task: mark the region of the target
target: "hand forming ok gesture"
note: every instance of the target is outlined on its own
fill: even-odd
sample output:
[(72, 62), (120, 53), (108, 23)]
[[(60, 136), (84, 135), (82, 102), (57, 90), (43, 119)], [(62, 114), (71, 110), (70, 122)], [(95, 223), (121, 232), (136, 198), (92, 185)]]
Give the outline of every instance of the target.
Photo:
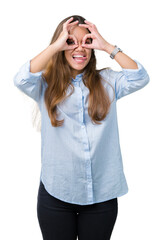
[[(91, 33), (87, 34), (84, 36), (82, 46), (87, 48), (91, 48), (101, 50), (105, 50), (105, 48), (108, 43), (100, 34), (97, 29), (95, 25), (92, 23), (86, 20), (85, 21), (86, 24), (79, 24), (80, 27), (83, 27), (88, 28)], [(93, 40), (91, 44), (87, 44), (85, 43), (87, 39), (88, 38), (92, 38), (92, 40)]]
[[(78, 46), (77, 44), (77, 40), (74, 35), (70, 35), (69, 33), (69, 29), (70, 30), (72, 26), (74, 26), (78, 24), (78, 20), (74, 21), (76, 22), (69, 23), (72, 21), (73, 17), (72, 17), (66, 21), (63, 25), (63, 29), (58, 38), (53, 44), (56, 45), (58, 50), (61, 51), (68, 50), (72, 50)], [(67, 39), (71, 39), (69, 40), (74, 41), (74, 45), (68, 45), (67, 43)]]

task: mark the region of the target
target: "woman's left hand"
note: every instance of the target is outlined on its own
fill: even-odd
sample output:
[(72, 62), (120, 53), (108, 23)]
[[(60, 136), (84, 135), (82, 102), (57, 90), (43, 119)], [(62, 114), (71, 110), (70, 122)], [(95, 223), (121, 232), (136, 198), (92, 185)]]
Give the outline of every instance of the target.
[[(88, 28), (91, 33), (86, 34), (83, 39), (82, 47), (91, 48), (101, 50), (105, 50), (106, 46), (107, 45), (109, 44), (100, 34), (97, 29), (95, 25), (92, 23), (86, 20), (85, 21), (86, 24), (79, 24), (80, 27), (83, 27)], [(91, 38), (92, 39), (92, 43), (85, 43), (88, 38)]]

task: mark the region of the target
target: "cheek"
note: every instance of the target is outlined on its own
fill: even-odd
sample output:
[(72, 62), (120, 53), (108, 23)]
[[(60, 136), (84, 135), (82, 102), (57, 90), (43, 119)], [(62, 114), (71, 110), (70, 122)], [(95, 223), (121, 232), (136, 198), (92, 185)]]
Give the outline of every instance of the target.
[(89, 59), (90, 60), (92, 52), (90, 50), (87, 54), (87, 55)]
[(64, 54), (65, 57), (67, 61), (70, 61), (71, 57), (71, 54), (70, 53), (65, 51)]

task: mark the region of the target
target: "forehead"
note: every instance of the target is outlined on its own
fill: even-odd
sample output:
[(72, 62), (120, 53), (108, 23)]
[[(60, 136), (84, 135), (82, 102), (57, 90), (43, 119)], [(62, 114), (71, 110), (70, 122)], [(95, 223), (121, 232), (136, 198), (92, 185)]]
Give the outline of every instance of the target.
[(73, 26), (73, 28), (72, 26), (69, 32), (71, 32), (69, 33), (75, 35), (77, 37), (83, 37), (84, 35), (89, 33), (89, 32), (86, 28), (77, 26)]

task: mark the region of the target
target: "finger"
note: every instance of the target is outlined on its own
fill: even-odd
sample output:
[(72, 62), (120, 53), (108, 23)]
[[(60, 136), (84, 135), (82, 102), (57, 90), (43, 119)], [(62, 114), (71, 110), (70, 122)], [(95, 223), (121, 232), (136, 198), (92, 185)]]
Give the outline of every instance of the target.
[(88, 38), (96, 39), (94, 38), (96, 37), (92, 34), (87, 34), (83, 37), (82, 42), (84, 45), (86, 40)]
[(92, 25), (94, 24), (86, 20), (83, 20), (88, 24)]
[(79, 26), (87, 28), (90, 27), (88, 24), (79, 24)]
[(63, 27), (65, 30), (67, 26), (73, 19), (73, 17), (72, 17), (69, 19), (65, 22), (64, 21)]
[[(86, 20), (85, 19), (86, 24), (83, 24), (84, 27), (84, 25), (88, 27), (86, 28), (89, 28), (90, 30), (90, 28), (94, 30), (97, 30), (96, 26), (94, 26), (96, 25)], [(80, 25), (80, 24), (79, 23), (79, 25)]]
[(68, 45), (67, 50), (72, 50), (78, 47), (79, 46), (75, 44), (73, 45)]
[(92, 32), (92, 29), (89, 25), (85, 24), (79, 24), (80, 27), (83, 27), (89, 29), (90, 32)]
[(86, 48), (93, 49), (93, 44), (88, 44), (82, 43), (82, 47)]
[(78, 20), (75, 21), (69, 24), (69, 26), (72, 26), (78, 23), (80, 21)]
[(82, 42), (82, 43), (86, 43), (85, 42), (87, 38), (91, 38), (92, 34), (87, 34), (83, 37)]
[(69, 24), (67, 27), (68, 33), (70, 33), (71, 28), (77, 24), (78, 24), (79, 20), (74, 21), (76, 22), (70, 23)]
[(64, 23), (68, 23), (72, 21), (73, 19), (73, 17), (70, 18)]
[(74, 40), (74, 42), (77, 46), (77, 40), (75, 36), (73, 35), (69, 35), (68, 39), (70, 39)]
[(68, 45), (68, 50), (73, 49), (77, 47), (78, 47), (77, 40), (75, 36), (73, 35), (69, 35), (67, 41), (66, 41)]

